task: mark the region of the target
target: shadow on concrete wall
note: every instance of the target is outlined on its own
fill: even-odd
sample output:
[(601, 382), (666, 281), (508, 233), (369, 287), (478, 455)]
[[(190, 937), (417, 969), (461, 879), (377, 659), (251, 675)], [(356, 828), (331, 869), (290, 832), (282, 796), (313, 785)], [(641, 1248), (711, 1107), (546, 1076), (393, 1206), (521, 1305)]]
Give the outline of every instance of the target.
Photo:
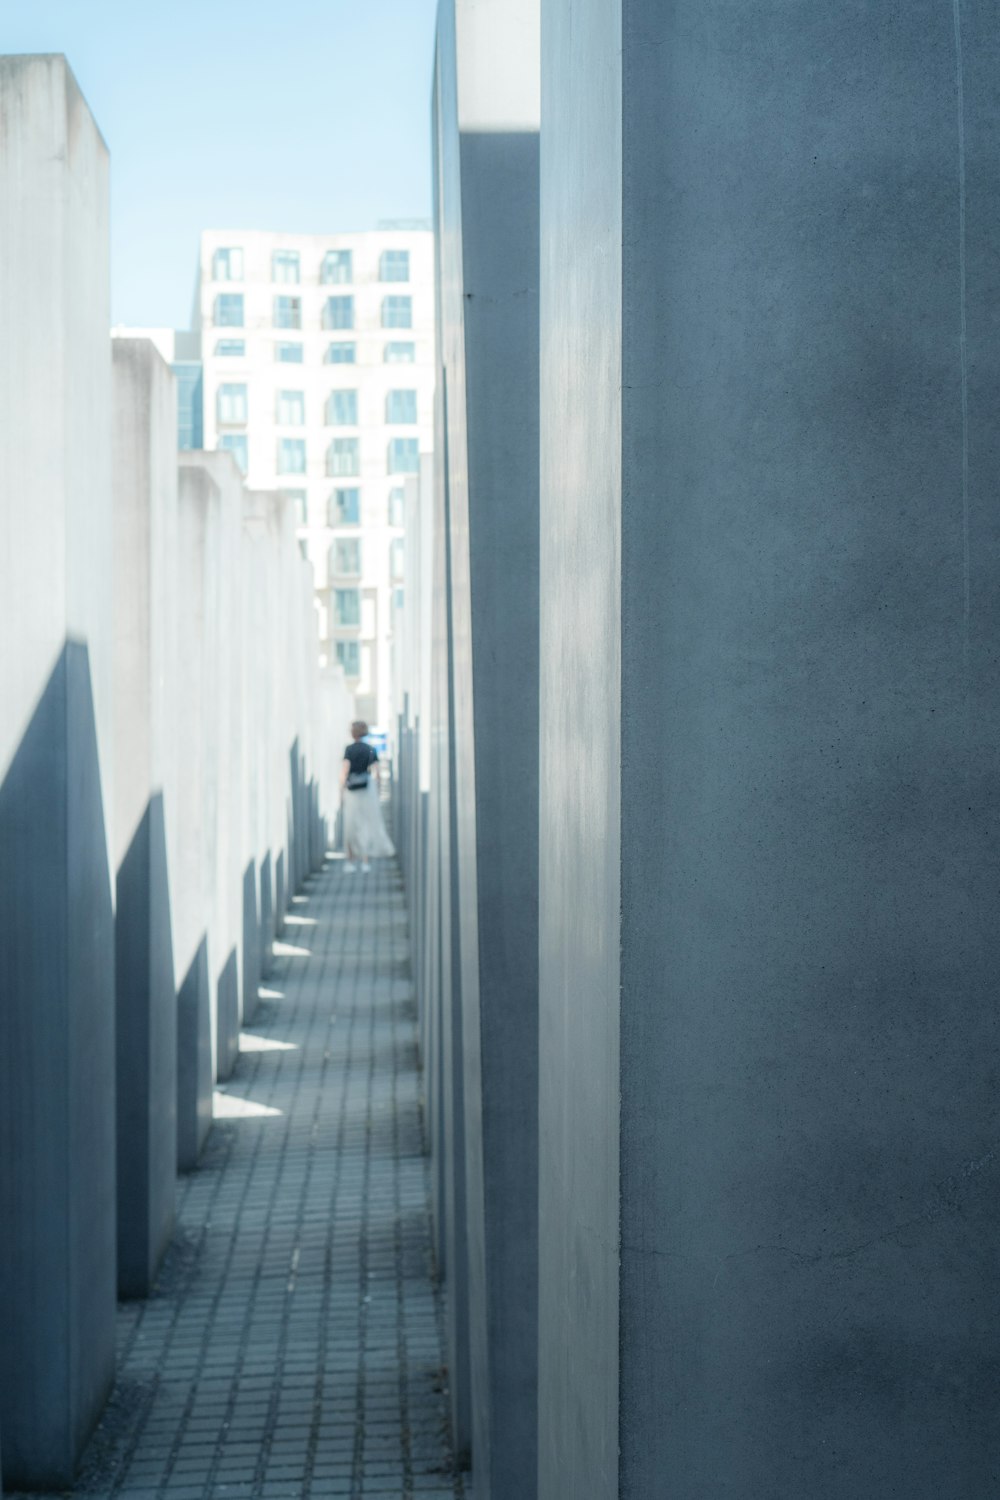
[(177, 1004), (177, 1166), (182, 1172), (194, 1169), (211, 1125), (213, 1089), (211, 1034), (211, 990), (209, 972), (207, 935), (203, 935), (178, 991)]
[(111, 887), (89, 654), (85, 644), (68, 641), (62, 649), (0, 788), (0, 1225), (0, 1405), (4, 1474), (7, 1487), (60, 1488), (71, 1482), (78, 1455), (100, 1413), (113, 1379), (116, 1287), (114, 938)]
[(147, 1296), (173, 1225), (177, 1150), (177, 1046), (176, 999), (164, 803), (159, 791), (150, 800), (118, 870), (115, 930), (116, 974), (118, 1289), (121, 1297)]
[(274, 899), (274, 881), (271, 852), (269, 849), (261, 860), (260, 879), (260, 970), (262, 978), (269, 977), (273, 966), (273, 942), (275, 934)]
[(216, 1076), (221, 1081), (230, 1077), (236, 1064), (239, 1046), (240, 1016), (239, 971), (237, 952), (234, 947), (230, 952), (219, 974), (216, 989), (217, 1011), (217, 1051)]
[(243, 989), (242, 1018), (244, 1026), (252, 1020), (258, 1003), (258, 988), (263, 972), (262, 964), (264, 935), (262, 931), (258, 903), (257, 871), (255, 858), (251, 858), (244, 871), (242, 886), (242, 903)]

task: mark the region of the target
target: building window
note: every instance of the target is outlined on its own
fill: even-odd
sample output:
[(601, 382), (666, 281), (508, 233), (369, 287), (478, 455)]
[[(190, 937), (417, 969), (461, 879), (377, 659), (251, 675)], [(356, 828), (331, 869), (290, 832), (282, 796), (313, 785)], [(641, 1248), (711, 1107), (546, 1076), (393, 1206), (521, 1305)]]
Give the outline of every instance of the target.
[(380, 263), (380, 282), (408, 282), (410, 278), (410, 259), (409, 252), (405, 250), (387, 250), (381, 254)]
[(327, 297), (322, 314), (322, 325), (324, 329), (354, 329), (354, 297), (347, 295)]
[(340, 626), (359, 626), (361, 617), (361, 594), (359, 588), (336, 588), (332, 590), (334, 619), (336, 624)]
[(242, 248), (222, 247), (215, 250), (212, 261), (212, 279), (216, 281), (242, 281), (244, 276), (243, 267), (243, 253)]
[(327, 474), (333, 477), (358, 475), (360, 471), (359, 439), (355, 437), (333, 439), (327, 451)]
[(276, 407), (276, 422), (280, 425), (305, 426), (305, 404), (303, 392), (294, 390), (281, 390), (277, 392)]
[(272, 280), (277, 283), (290, 284), (298, 284), (300, 280), (300, 264), (298, 251), (279, 250), (272, 253)]
[(248, 469), (248, 439), (245, 433), (228, 433), (220, 435), (218, 441), (219, 450), (231, 452), (241, 473), (245, 476)]
[(360, 643), (354, 639), (353, 641), (336, 641), (336, 659), (347, 677), (356, 678), (360, 676)]
[(335, 342), (329, 344), (325, 356), (325, 362), (333, 364), (356, 364), (356, 346), (354, 342)]
[(329, 396), (326, 408), (326, 425), (343, 425), (356, 426), (358, 421), (358, 410), (357, 391), (352, 389), (333, 391)]
[(415, 424), (417, 420), (417, 392), (413, 390), (393, 390), (388, 392), (386, 399), (386, 422), (397, 424)]
[(361, 574), (361, 541), (357, 538), (337, 538), (330, 550), (329, 565), (332, 573), (338, 576), (356, 576)]
[(222, 384), (217, 390), (217, 423), (221, 425), (241, 425), (247, 423), (247, 386), (243, 384)]
[(412, 328), (412, 300), (411, 296), (391, 295), (382, 299), (382, 328)]
[(307, 492), (303, 489), (282, 489), (279, 493), (282, 498), (293, 505), (295, 513), (297, 526), (304, 527), (307, 523)]
[(274, 297), (273, 308), (273, 326), (277, 328), (290, 329), (300, 329), (302, 325), (301, 316), (301, 298), (282, 295)]
[(275, 362), (292, 363), (303, 363), (303, 344), (294, 342), (277, 342), (275, 346)]
[(384, 363), (415, 363), (415, 344), (411, 341), (389, 341), (384, 345)]
[(306, 472), (306, 444), (304, 439), (292, 438), (279, 438), (277, 445), (277, 473), (294, 473), (301, 474)]
[(180, 362), (171, 366), (177, 382), (178, 430), (178, 448), (183, 451), (200, 450), (203, 446), (203, 373), (200, 363)]
[(398, 581), (404, 577), (404, 571), (405, 544), (402, 538), (394, 538), (390, 545), (390, 576), (393, 581)]
[(405, 523), (405, 490), (403, 486), (394, 486), (389, 490), (388, 502), (389, 514), (388, 518), (390, 526), (403, 527)]
[(223, 293), (216, 296), (214, 304), (213, 319), (214, 325), (218, 327), (244, 327), (244, 299), (242, 294)]
[(217, 357), (244, 357), (246, 350), (245, 341), (241, 339), (221, 339), (216, 342), (214, 352)]
[(330, 250), (324, 257), (321, 268), (321, 283), (326, 284), (350, 284), (353, 280), (352, 254), (351, 250)]
[(360, 524), (360, 490), (356, 488), (337, 488), (331, 495), (329, 505), (328, 522), (329, 526), (354, 525)]
[(418, 440), (414, 438), (395, 438), (388, 445), (388, 470), (390, 474), (418, 473)]

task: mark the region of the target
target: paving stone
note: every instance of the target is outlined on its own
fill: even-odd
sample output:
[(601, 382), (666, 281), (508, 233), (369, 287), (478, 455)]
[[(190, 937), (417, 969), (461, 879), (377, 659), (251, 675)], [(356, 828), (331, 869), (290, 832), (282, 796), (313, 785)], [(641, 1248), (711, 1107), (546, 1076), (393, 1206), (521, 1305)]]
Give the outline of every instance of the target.
[(378, 862), (364, 882), (333, 860), (296, 900), (295, 912), (316, 922), (296, 929), (295, 945), (310, 952), (280, 958), (266, 984), (281, 999), (263, 1001), (249, 1031), (284, 1048), (242, 1053), (226, 1092), (280, 1113), (215, 1123), (199, 1169), (179, 1183), (176, 1232), (152, 1298), (119, 1311), (117, 1382), (107, 1413), (87, 1452), (74, 1493), (96, 1500), (309, 1500), (335, 1496), (464, 1500), (463, 1477), (453, 1474), (445, 1401), (439, 1388), (443, 1361), (441, 1302), (432, 1276), (427, 1173), (419, 1098), (415, 1006), (405, 972), (405, 909), (396, 863)]

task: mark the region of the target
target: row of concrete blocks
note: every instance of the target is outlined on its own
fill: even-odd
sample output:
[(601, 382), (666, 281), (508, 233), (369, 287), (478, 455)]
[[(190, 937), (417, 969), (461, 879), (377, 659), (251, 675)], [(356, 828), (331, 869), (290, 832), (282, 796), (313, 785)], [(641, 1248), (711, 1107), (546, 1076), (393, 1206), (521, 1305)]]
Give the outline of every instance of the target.
[(999, 26), (989, 0), (940, 5), (630, 0), (441, 0), (435, 102), (440, 367), (435, 480), (412, 497), (408, 527), (430, 613), (410, 578), (397, 823), (415, 930), (439, 1262), (447, 1292), (450, 1385), (459, 1461), (470, 1461), (477, 1500), (803, 1499), (969, 1500), (997, 1492), (998, 978), (996, 741), (1000, 735), (1000, 341), (997, 324)]
[(341, 679), (319, 682), (310, 572), (296, 545), (293, 516), (276, 496), (248, 493), (229, 454), (176, 455), (176, 382), (149, 342), (108, 339), (108, 153), (63, 58), (0, 58), (0, 325), (4, 330), (0, 384), (0, 605), (7, 648), (0, 656), (0, 755), (0, 1453), (7, 1487), (64, 1488), (114, 1381), (116, 1297), (148, 1294), (173, 1225), (176, 1171), (195, 1168), (212, 1116), (214, 1082), (230, 1073), (289, 901), (327, 846), (316, 773), (317, 747), (330, 715), (346, 717)]

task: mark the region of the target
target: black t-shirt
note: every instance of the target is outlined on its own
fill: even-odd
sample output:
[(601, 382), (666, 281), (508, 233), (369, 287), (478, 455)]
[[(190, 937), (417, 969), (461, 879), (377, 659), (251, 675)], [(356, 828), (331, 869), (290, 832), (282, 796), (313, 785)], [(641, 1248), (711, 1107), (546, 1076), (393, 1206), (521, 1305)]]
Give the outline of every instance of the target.
[(369, 783), (369, 767), (378, 760), (377, 753), (373, 747), (363, 741), (354, 741), (345, 748), (344, 758), (348, 763), (347, 789), (352, 790), (364, 789)]

